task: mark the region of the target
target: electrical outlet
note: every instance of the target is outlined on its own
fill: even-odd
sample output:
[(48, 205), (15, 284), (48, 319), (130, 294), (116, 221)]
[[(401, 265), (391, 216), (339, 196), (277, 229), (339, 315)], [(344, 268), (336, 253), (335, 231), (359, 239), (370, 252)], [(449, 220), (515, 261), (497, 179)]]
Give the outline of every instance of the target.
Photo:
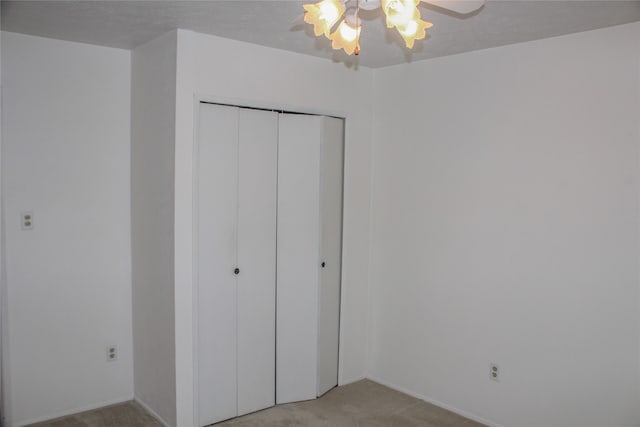
[(114, 361), (118, 360), (118, 349), (116, 345), (111, 345), (106, 348), (106, 360), (112, 362), (110, 361)]
[(499, 382), (500, 374), (499, 366), (495, 364), (491, 363), (490, 366), (489, 376), (491, 380), (498, 382)]
[(32, 212), (24, 211), (26, 212), (21, 212), (21, 229), (24, 230), (32, 230), (34, 227), (34, 221), (33, 214)]

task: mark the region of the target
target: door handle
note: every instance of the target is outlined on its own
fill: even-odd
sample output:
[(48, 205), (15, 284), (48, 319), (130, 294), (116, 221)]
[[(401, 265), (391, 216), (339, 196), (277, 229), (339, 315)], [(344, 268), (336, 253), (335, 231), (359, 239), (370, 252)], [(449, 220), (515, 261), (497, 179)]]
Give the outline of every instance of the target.
[(240, 273), (240, 269), (239, 268), (235, 268), (234, 270), (234, 274), (237, 275)]
[(324, 260), (321, 264), (321, 267), (324, 268), (326, 264), (325, 264)]

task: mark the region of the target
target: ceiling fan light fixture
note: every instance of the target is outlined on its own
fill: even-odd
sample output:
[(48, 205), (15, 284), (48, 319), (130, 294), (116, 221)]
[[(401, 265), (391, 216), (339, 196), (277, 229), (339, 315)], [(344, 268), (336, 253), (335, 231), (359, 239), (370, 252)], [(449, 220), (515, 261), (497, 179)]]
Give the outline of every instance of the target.
[[(469, 13), (482, 7), (485, 0), (322, 0), (316, 3), (303, 5), (305, 12), (304, 21), (314, 26), (314, 32), (316, 36), (323, 35), (332, 41), (332, 48), (337, 50), (342, 49), (349, 55), (353, 54), (358, 55), (360, 50), (359, 42), (361, 27), (358, 14), (361, 9), (369, 11), (381, 8), (386, 16), (386, 28), (395, 28), (403, 39), (408, 49), (413, 48), (415, 41), (426, 38), (426, 29), (433, 27), (432, 23), (422, 20), (418, 5), (423, 1), (459, 13)], [(351, 1), (356, 5), (349, 10), (355, 9), (355, 13), (347, 12), (345, 4)], [(332, 31), (338, 22), (341, 22), (333, 32)]]
[(368, 10), (366, 11), (374, 10), (380, 7), (381, 5), (381, 0), (358, 0), (357, 3), (359, 8), (363, 10)]
[(430, 28), (434, 25), (429, 22), (421, 20), (419, 17), (408, 22), (404, 28), (398, 27), (397, 26), (397, 30), (404, 40), (407, 48), (412, 49), (416, 40), (420, 40), (426, 38), (426, 29)]
[(323, 0), (314, 4), (306, 4), (302, 6), (305, 10), (304, 21), (314, 26), (314, 33), (317, 37), (323, 34), (328, 37), (333, 27), (343, 15), (346, 9), (345, 6), (341, 0)]
[(414, 19), (415, 15), (419, 13), (417, 6), (421, 0), (382, 0), (382, 9), (386, 16), (386, 22), (387, 28), (400, 27), (406, 27), (410, 21)]
[(330, 34), (329, 38), (332, 42), (332, 48), (336, 50), (343, 49), (349, 56), (355, 52), (356, 56), (359, 52), (359, 38), (361, 30), (361, 26), (350, 23), (346, 19), (341, 22), (336, 31)]
[(386, 23), (388, 28), (395, 28), (404, 40), (407, 48), (413, 48), (415, 41), (426, 38), (426, 29), (434, 26), (429, 22), (423, 21), (419, 10), (417, 6), (421, 0), (382, 0), (382, 8), (387, 18)]

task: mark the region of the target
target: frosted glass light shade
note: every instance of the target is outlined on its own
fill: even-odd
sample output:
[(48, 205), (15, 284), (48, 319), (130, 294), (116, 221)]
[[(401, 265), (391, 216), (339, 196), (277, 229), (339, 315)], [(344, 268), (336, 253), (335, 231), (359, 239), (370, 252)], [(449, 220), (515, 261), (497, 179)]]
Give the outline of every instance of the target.
[(426, 29), (430, 28), (434, 25), (429, 22), (421, 20), (418, 13), (417, 17), (411, 20), (403, 27), (396, 27), (399, 33), (405, 41), (407, 48), (413, 48), (415, 40), (425, 39), (426, 35)]
[(306, 11), (304, 17), (304, 21), (314, 26), (314, 33), (317, 37), (323, 34), (328, 37), (333, 26), (335, 25), (345, 12), (345, 5), (339, 0), (323, 0), (314, 4), (308, 4), (302, 5)]
[(386, 24), (388, 28), (397, 27), (401, 27), (403, 28), (407, 26), (411, 20), (413, 20), (416, 13), (419, 13), (417, 6), (421, 0), (382, 0), (382, 8), (386, 16)]
[(407, 48), (412, 48), (416, 40), (423, 39), (426, 37), (426, 29), (434, 25), (421, 19), (420, 11), (416, 8), (421, 0), (382, 0), (382, 8), (387, 18), (386, 23), (388, 28), (395, 27), (404, 40)]
[(329, 39), (332, 40), (332, 48), (337, 50), (342, 49), (349, 55), (359, 51), (358, 43), (361, 27), (359, 26), (355, 27), (349, 24), (344, 20), (339, 26), (336, 31), (329, 36)]

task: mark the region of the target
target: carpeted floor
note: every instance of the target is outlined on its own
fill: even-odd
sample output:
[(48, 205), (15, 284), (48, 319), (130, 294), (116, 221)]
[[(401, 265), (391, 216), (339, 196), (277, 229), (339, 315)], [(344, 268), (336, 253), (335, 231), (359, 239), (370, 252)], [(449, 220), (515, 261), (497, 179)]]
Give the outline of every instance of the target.
[(334, 389), (318, 399), (309, 401), (281, 405), (231, 420), (216, 424), (215, 427), (288, 427), (299, 426), (322, 427), (411, 427), (415, 426), (430, 427), (482, 427), (483, 425), (423, 401), (393, 390), (369, 380), (363, 380), (358, 382)]
[[(277, 406), (244, 416), (216, 424), (215, 427), (412, 427), (483, 427), (483, 425), (433, 405), (368, 380), (363, 380), (330, 391), (319, 399)], [(35, 424), (31, 427), (162, 427), (162, 425), (133, 402), (126, 403), (83, 413), (44, 423)]]
[(114, 405), (73, 415), (41, 423), (33, 424), (27, 427), (125, 427), (164, 427), (161, 423), (145, 411), (141, 406), (134, 402), (128, 402), (120, 404)]

